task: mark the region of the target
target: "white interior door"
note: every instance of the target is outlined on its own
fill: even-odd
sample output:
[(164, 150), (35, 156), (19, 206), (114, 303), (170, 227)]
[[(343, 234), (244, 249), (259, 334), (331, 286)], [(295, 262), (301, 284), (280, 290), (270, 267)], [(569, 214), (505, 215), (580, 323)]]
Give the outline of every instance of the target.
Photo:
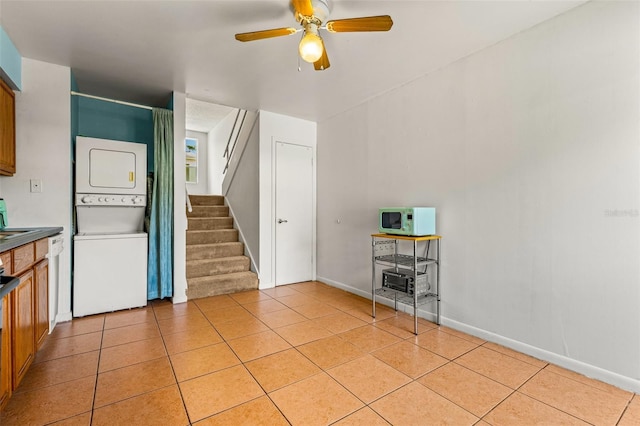
[(313, 276), (313, 152), (312, 147), (276, 142), (276, 178), (275, 187), (276, 191), (275, 214), (275, 284), (280, 285), (312, 280)]

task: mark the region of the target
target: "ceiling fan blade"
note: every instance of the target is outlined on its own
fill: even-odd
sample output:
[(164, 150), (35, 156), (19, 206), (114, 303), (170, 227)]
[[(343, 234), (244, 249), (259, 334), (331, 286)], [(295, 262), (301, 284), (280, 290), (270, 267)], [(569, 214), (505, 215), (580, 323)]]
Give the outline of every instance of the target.
[(328, 57), (324, 43), (323, 41), (322, 43), (323, 49), (323, 53), (321, 57), (318, 61), (314, 62), (314, 69), (318, 71), (326, 70), (326, 69), (330, 67), (330, 63)]
[(292, 0), (292, 3), (295, 10), (296, 11), (301, 15), (306, 16), (312, 16), (314, 13), (313, 7), (311, 3), (311, 0)]
[(383, 16), (362, 17), (358, 18), (344, 19), (328, 21), (326, 24), (326, 29), (331, 32), (353, 32), (376, 31), (389, 31), (393, 24), (392, 18), (388, 15), (381, 15)]
[(241, 33), (235, 35), (236, 40), (244, 42), (270, 38), (283, 36), (287, 36), (298, 32), (298, 30), (294, 28), (288, 27), (286, 28), (282, 28), (272, 29), (260, 31)]

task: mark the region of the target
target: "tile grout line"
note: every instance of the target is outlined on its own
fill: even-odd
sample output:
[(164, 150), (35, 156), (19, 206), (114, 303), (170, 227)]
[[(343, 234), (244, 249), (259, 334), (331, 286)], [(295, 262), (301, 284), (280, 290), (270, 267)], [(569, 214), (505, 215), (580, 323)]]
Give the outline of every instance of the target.
[[(341, 383), (334, 378), (328, 371), (328, 370), (323, 368), (316, 364), (311, 360), (307, 358), (304, 354), (299, 351), (297, 347), (292, 345), (292, 348), (295, 349), (299, 353), (306, 359), (308, 359), (311, 363), (315, 365), (321, 370), (320, 372), (316, 374), (324, 373), (328, 375), (331, 379), (344, 389), (350, 394), (352, 395), (363, 404), (363, 407), (359, 408), (360, 409), (353, 411), (355, 412), (365, 407), (369, 407), (371, 409), (375, 412), (370, 406), (370, 404), (368, 404), (364, 401), (362, 400), (350, 391)], [(261, 388), (265, 394), (278, 409), (284, 417), (284, 414), (271, 398), (268, 393), (257, 380), (246, 366), (246, 363), (241, 360), (240, 360), (242, 364), (245, 369), (252, 377)], [(399, 388), (391, 391), (381, 396), (372, 402), (374, 402), (401, 388), (407, 385), (405, 384)], [(347, 340), (340, 336), (338, 335), (341, 333), (336, 333), (331, 330), (327, 330), (332, 333), (332, 336), (336, 336), (340, 339), (346, 342), (348, 342)], [(435, 393), (446, 399), (463, 410), (467, 412), (469, 411), (467, 410), (450, 400), (436, 392)], [(345, 313), (355, 318), (354, 316), (350, 314), (340, 307), (341, 308), (337, 308), (333, 307), (336, 309), (340, 312)], [(254, 314), (246, 309), (246, 307), (238, 302), (240, 306), (241, 306), (248, 312), (255, 317), (260, 321), (260, 319)], [(416, 382), (419, 378), (424, 376), (430, 372), (428, 372), (423, 375), (414, 379), (409, 377), (410, 378), (410, 382), (408, 384), (412, 382)], [(268, 329), (272, 331), (277, 333), (273, 327), (267, 325)], [(201, 309), (196, 302), (195, 306), (196, 305), (200, 312), (204, 315), (204, 313)], [(370, 324), (366, 323), (361, 326), (364, 327), (371, 325), (369, 326), (375, 326), (374, 324)], [(466, 352), (465, 353), (470, 352), (470, 351), (475, 349), (480, 346), (482, 345), (480, 344)], [(285, 305), (287, 309), (295, 310), (294, 308), (287, 305)], [(214, 329), (219, 333), (215, 327), (215, 325), (209, 321), (209, 322)], [(225, 342), (227, 344), (227, 340), (223, 337), (221, 336)], [(349, 415), (353, 414), (353, 412), (348, 414), (344, 417), (350, 416)], [(370, 353), (366, 352), (363, 356), (365, 356)], [(448, 363), (453, 362), (453, 360), (448, 360)], [(404, 340), (409, 340), (413, 338), (411, 337)], [(271, 298), (271, 300), (278, 300), (275, 298)], [(468, 412), (475, 417), (477, 417), (472, 413)], [(465, 354), (463, 353), (458, 356), (459, 357)], [(307, 321), (308, 320), (311, 320), (309, 319), (305, 317)], [(424, 349), (430, 352), (432, 352), (427, 349)], [(302, 381), (301, 380), (294, 382), (296, 383), (300, 381)], [(383, 418), (380, 414), (376, 412), (379, 415)], [(338, 365), (343, 365), (344, 363), (340, 364)], [(431, 371), (435, 371), (437, 369), (435, 369)], [(336, 420), (340, 422), (340, 419)], [(391, 367), (395, 369), (392, 365)], [(231, 407), (229, 409), (233, 408), (235, 407)], [(223, 412), (228, 410), (228, 409), (223, 411)], [(361, 327), (357, 327), (355, 328), (359, 328)], [(316, 340), (320, 340), (322, 339), (318, 339)], [(277, 352), (281, 352), (283, 351), (279, 351)], [(403, 374), (405, 373), (399, 372)], [(477, 418), (480, 419), (480, 417)], [(322, 303), (324, 302), (319, 302)], [(230, 349), (233, 351), (231, 348)], [(273, 354), (268, 354), (271, 355)], [(218, 414), (220, 413), (215, 413)]]
[(542, 404), (546, 406), (561, 412), (571, 417), (588, 424), (592, 424), (586, 420), (576, 416), (563, 410), (558, 407), (551, 405), (532, 396), (523, 392), (519, 392), (521, 388), (530, 381), (542, 371), (545, 370), (549, 363), (546, 363), (546, 366), (540, 367), (536, 373), (532, 375), (517, 387), (505, 398), (497, 404), (487, 413), (481, 418), (482, 420), (492, 412), (507, 399), (517, 393), (529, 398)]
[(627, 403), (627, 404), (620, 415), (620, 416), (616, 422), (616, 426), (619, 425), (626, 412), (630, 409), (630, 406), (634, 398), (635, 393), (634, 393), (631, 398)]
[[(281, 410), (279, 406), (273, 401), (269, 394), (260, 382), (256, 378), (253, 374), (245, 364), (246, 364), (235, 352), (226, 339), (204, 313), (198, 304), (194, 303), (203, 315), (223, 340), (224, 343), (227, 347), (236, 357), (240, 362), (240, 364), (262, 390), (265, 394), (263, 395), (244, 402), (235, 406), (231, 407), (207, 417), (205, 419), (215, 416), (228, 411), (239, 406), (266, 396), (276, 408), (287, 422), (291, 425), (292, 424), (289, 420)], [(236, 301), (239, 305), (252, 315), (254, 314), (249, 311), (242, 305)], [(232, 367), (234, 366), (218, 370), (221, 371)], [(273, 331), (269, 326), (265, 324), (269, 329)], [(259, 318), (256, 317), (257, 320), (261, 322)], [(277, 352), (276, 353), (282, 352), (285, 350)], [(198, 421), (205, 420), (202, 419)]]
[[(297, 348), (302, 345), (295, 346), (291, 344), (291, 348), (296, 350), (297, 353), (306, 359), (312, 364), (318, 367), (320, 371), (308, 377), (319, 374), (323, 372), (355, 398), (363, 404), (363, 406), (346, 415), (340, 419), (335, 421), (338, 422), (363, 409), (367, 407), (386, 421), (388, 421), (370, 406), (370, 405), (407, 385), (411, 384), (441, 368), (452, 363), (471, 371), (497, 383), (503, 384), (490, 377), (480, 373), (456, 362), (460, 358), (466, 354), (482, 347), (496, 353), (514, 360), (516, 360), (534, 367), (536, 371), (514, 389), (510, 389), (508, 395), (492, 406), (492, 408), (483, 415), (476, 418), (480, 419), (474, 423), (477, 423), (483, 420), (507, 400), (517, 393), (518, 394), (531, 399), (571, 417), (578, 420), (585, 421), (576, 415), (567, 412), (554, 405), (547, 403), (525, 393), (521, 389), (533, 380), (544, 370), (573, 383), (588, 387), (593, 390), (606, 393), (607, 389), (602, 389), (590, 383), (581, 381), (574, 378), (548, 369), (549, 366), (554, 366), (554, 364), (550, 364), (543, 361), (544, 366), (540, 366), (515, 357), (513, 354), (505, 353), (490, 347), (485, 346), (490, 342), (485, 341), (479, 344), (474, 341), (475, 347), (451, 359), (446, 359), (446, 363), (422, 374), (414, 378), (409, 376), (411, 380), (403, 385), (386, 393), (375, 400), (368, 404), (354, 394), (328, 372), (329, 369), (345, 364), (354, 360), (346, 361), (326, 369), (322, 368), (308, 358)], [(111, 329), (106, 329), (107, 316), (103, 316), (101, 322), (102, 323), (100, 339), (100, 343), (98, 351), (98, 361), (96, 371), (96, 376), (94, 384), (94, 391), (89, 418), (90, 422), (93, 422), (97, 399), (97, 393), (100, 375), (100, 364), (102, 357), (102, 350), (107, 348), (103, 346), (111, 340), (106, 339), (106, 333)], [(170, 364), (174, 378), (174, 382), (178, 387), (184, 411), (187, 416), (187, 420), (191, 423), (184, 398), (181, 391), (180, 384), (177, 378), (173, 363), (167, 349), (167, 343), (165, 342), (164, 335), (160, 332), (166, 356)], [(245, 362), (238, 358), (239, 362), (263, 391), (264, 394), (288, 423), (291, 423), (280, 409), (271, 398), (270, 394), (266, 391), (247, 366), (248, 363), (254, 361), (253, 359)], [(352, 314), (346, 310), (347, 306), (343, 304), (339, 307), (335, 306), (316, 298), (309, 293), (303, 293), (296, 290), (302, 295), (315, 299), (315, 303), (322, 304), (330, 306), (340, 312), (345, 313), (359, 319), (356, 315)], [(618, 424), (624, 417), (625, 413), (630, 410), (631, 405), (637, 395), (632, 392), (630, 398), (626, 397), (626, 403), (621, 411), (615, 424)], [(222, 339), (226, 346), (231, 352), (235, 354), (233, 350), (229, 345), (227, 340), (222, 336), (215, 325), (205, 316), (207, 322), (218, 334)], [(238, 306), (240, 306), (259, 322), (263, 322), (255, 314), (247, 309), (246, 305), (251, 302), (244, 301), (240, 303), (234, 300)], [(410, 341), (415, 337), (404, 338), (394, 335), (400, 338), (398, 343), (406, 341), (430, 353), (437, 354), (429, 349), (421, 347), (417, 343)], [(211, 415), (207, 418), (212, 417), (249, 402), (254, 401), (262, 397), (260, 396), (249, 400)], [(419, 384), (434, 392), (461, 409), (470, 412), (433, 389), (425, 385)], [(373, 327), (383, 332), (389, 333), (387, 330), (376, 327), (376, 323), (371, 323), (367, 322), (360, 327), (356, 327), (353, 329), (364, 328), (368, 326)], [(328, 329), (332, 336), (336, 336), (340, 339), (346, 342), (350, 342), (346, 337), (339, 335), (347, 332), (340, 333), (336, 333)], [(154, 317), (155, 325), (159, 328), (158, 318), (156, 315), (156, 310), (153, 304), (151, 306)], [(274, 300), (280, 303), (277, 296), (266, 295), (270, 298), (262, 300)], [(194, 301), (193, 303), (199, 312), (204, 315), (202, 308)], [(371, 355), (372, 351), (362, 350), (362, 356)], [(278, 334), (277, 330), (265, 324), (268, 330)], [(305, 378), (278, 388), (282, 389), (295, 383), (298, 383)], [(312, 318), (308, 318), (299, 312), (298, 313), (304, 317), (306, 321), (312, 321)], [(455, 334), (451, 333), (452, 336), (472, 342)], [(287, 309), (295, 311), (295, 307), (285, 305)], [(255, 359), (264, 358), (274, 354), (268, 354)], [(317, 339), (306, 343), (310, 343), (322, 339)], [(284, 349), (275, 353), (279, 353), (289, 349)], [(179, 308), (176, 312), (180, 313), (182, 312)], [(444, 330), (441, 330), (444, 333), (451, 334)], [(68, 419), (75, 417), (75, 414)], [(338, 301), (342, 303), (342, 298)], [(355, 311), (355, 309), (350, 309), (350, 311)], [(177, 333), (182, 333), (185, 331), (180, 331)], [(391, 368), (396, 368), (388, 364)], [(392, 344), (383, 347), (392, 346)], [(432, 330), (438, 328), (434, 327)], [(172, 384), (167, 386), (174, 386)]]
[[(292, 345), (292, 348), (296, 350), (300, 355), (320, 369), (318, 373), (312, 375), (288, 384), (278, 389), (283, 389), (288, 386), (298, 383), (311, 377), (319, 375), (323, 373), (327, 375), (332, 380), (347, 392), (363, 404), (363, 406), (330, 423), (330, 424), (334, 424), (365, 408), (369, 408), (387, 423), (390, 423), (386, 418), (372, 408), (370, 404), (394, 392), (412, 382), (418, 380), (407, 376), (410, 380), (408, 383), (381, 396), (370, 403), (367, 403), (348, 389), (348, 388), (330, 374), (328, 370), (345, 364), (354, 360), (350, 360), (327, 368), (326, 369), (316, 363), (299, 350), (299, 346), (318, 341), (323, 339), (318, 339), (296, 346)], [(330, 305), (316, 298), (316, 302), (326, 304), (335, 309), (340, 313), (344, 313), (354, 318), (359, 319), (342, 308)], [(344, 333), (345, 332), (338, 333), (326, 328), (332, 335), (329, 337), (337, 337), (346, 343), (351, 343), (347, 340), (339, 335)], [(369, 326), (374, 326), (374, 324), (366, 323), (359, 327), (355, 327), (354, 329), (363, 328)], [(373, 356), (369, 352), (363, 351), (363, 355), (354, 359), (362, 358), (369, 355)], [(290, 309), (295, 311), (295, 307), (285, 305)], [(277, 331), (270, 327), (271, 330), (277, 333)], [(309, 321), (311, 321), (311, 319), (304, 317)], [(398, 371), (405, 376), (407, 375), (397, 370)], [(395, 367), (389, 365), (390, 367), (395, 369)], [(344, 331), (346, 332), (353, 329)]]
[[(537, 372), (531, 376), (516, 388), (511, 388), (505, 384), (498, 381), (491, 377), (485, 375), (477, 371), (471, 369), (461, 364), (456, 363), (455, 360), (472, 351), (468, 351), (453, 359), (450, 362), (475, 373), (483, 377), (493, 381), (502, 385), (512, 390), (506, 397), (502, 399), (496, 404), (487, 412), (484, 415), (480, 416), (478, 421), (484, 420), (486, 416), (487, 416), (492, 412), (505, 401), (510, 397), (516, 393), (522, 386), (530, 380), (543, 369), (547, 366), (538, 368)], [(527, 362), (518, 359), (509, 355), (491, 349), (484, 346), (487, 342), (486, 341), (478, 346), (472, 350), (474, 350), (480, 347), (492, 351), (505, 356), (508, 356), (513, 359), (526, 363)], [(529, 365), (533, 365), (528, 363), (527, 363)]]
[[(278, 335), (290, 344), (291, 348), (273, 353), (278, 353), (293, 349), (301, 355), (305, 359), (320, 369), (320, 371), (312, 375), (288, 384), (272, 391), (275, 392), (286, 387), (310, 378), (320, 374), (325, 373), (329, 378), (335, 382), (351, 395), (357, 399), (365, 405), (359, 408), (353, 412), (349, 413), (345, 416), (330, 424), (333, 424), (354, 413), (365, 407), (369, 406), (354, 394), (348, 390), (348, 389), (329, 374), (327, 370), (316, 364), (313, 360), (309, 359), (309, 358), (297, 348), (302, 345), (295, 346), (279, 335), (275, 329), (267, 324), (264, 324), (272, 331)], [(244, 361), (241, 361), (245, 367), (245, 368), (256, 382), (262, 388), (266, 395), (291, 426), (291, 422), (282, 411), (278, 405), (273, 400), (268, 392), (264, 388), (257, 379), (245, 365)], [(278, 301), (276, 297), (272, 297), (272, 300), (275, 300), (283, 304), (286, 308), (298, 313), (304, 317), (306, 321), (311, 321), (311, 320), (295, 310), (293, 307), (287, 305), (282, 302)], [(335, 332), (334, 334), (331, 330), (327, 330), (334, 336), (339, 337)], [(312, 341), (313, 342), (323, 339), (317, 339)], [(274, 354), (270, 354), (265, 356), (266, 357)], [(319, 303), (323, 303), (324, 302), (316, 301)], [(303, 344), (310, 343), (311, 342), (307, 342)], [(255, 317), (259, 320), (261, 319)], [(286, 327), (286, 325), (282, 327)]]
[[(324, 369), (319, 366), (318, 367), (336, 382), (356, 398), (364, 404), (364, 406), (353, 412), (356, 412), (366, 407), (370, 409), (387, 422), (389, 422), (382, 414), (378, 412), (370, 405), (381, 399), (414, 382), (428, 389), (458, 407), (462, 410), (470, 414), (478, 419), (474, 424), (482, 420), (482, 416), (478, 416), (436, 391), (418, 382), (419, 379), (441, 368), (467, 353), (472, 351), (483, 345), (486, 341), (480, 344), (475, 343), (451, 333), (448, 333), (444, 330), (440, 330), (440, 326), (435, 326), (423, 332), (425, 333), (432, 330), (438, 330), (454, 337), (476, 344), (476, 346), (464, 352), (452, 359), (445, 358), (448, 362), (415, 378), (408, 376), (404, 373), (393, 366), (383, 361), (385, 360), (379, 360), (390, 367), (409, 378), (409, 382), (378, 397), (370, 403), (367, 403), (351, 392), (341, 383), (332, 376), (328, 371), (328, 369)], [(412, 341), (416, 337), (415, 335), (404, 339), (402, 337), (395, 335), (403, 341), (406, 341), (433, 354), (440, 356), (442, 356), (426, 348), (423, 348)], [(340, 307), (333, 307), (339, 310), (339, 311), (358, 319), (360, 319)], [(363, 328), (367, 326), (371, 326), (375, 327), (379, 330), (387, 332), (386, 330), (376, 327), (374, 323), (367, 323), (360, 327), (355, 328)], [(335, 333), (333, 334), (349, 344), (349, 341), (340, 336), (341, 333)], [(398, 317), (398, 311), (394, 311), (395, 315), (389, 318)], [(366, 352), (364, 356), (369, 355), (373, 356), (370, 352)], [(346, 364), (345, 362), (332, 367), (331, 368)], [(350, 413), (343, 417), (344, 419), (354, 413)]]
[[(332, 380), (344, 389), (351, 395), (362, 403), (364, 405), (353, 412), (347, 414), (347, 416), (352, 414), (357, 411), (365, 407), (368, 407), (368, 404), (362, 400), (350, 391), (343, 385), (330, 375), (327, 370), (318, 365), (310, 359), (303, 353), (297, 347), (302, 345), (296, 346), (287, 341), (287, 343), (291, 345), (291, 348), (283, 349), (285, 350), (275, 352), (271, 354), (248, 361), (247, 362), (255, 361), (255, 360), (263, 358), (292, 349), (299, 353), (303, 358), (307, 360), (314, 365), (319, 368), (320, 371), (312, 375), (288, 384), (278, 389), (273, 390), (272, 393), (278, 390), (302, 381), (314, 376), (324, 373)], [(241, 364), (254, 380), (258, 384), (265, 394), (273, 404), (283, 416), (288, 423), (291, 424), (291, 422), (282, 411), (278, 405), (273, 400), (270, 395), (249, 369), (244, 361), (240, 360)], [(294, 308), (283, 303), (278, 300), (274, 297), (267, 295), (272, 300), (277, 301), (285, 306), (282, 310), (288, 309), (297, 312)], [(262, 322), (254, 313), (250, 311), (242, 304), (238, 302), (240, 306), (241, 306), (258, 320)], [(286, 341), (283, 337), (278, 334), (275, 328), (272, 327), (267, 324), (265, 324), (269, 329), (271, 331), (275, 333)], [(330, 330), (327, 330), (334, 336), (339, 338), (344, 341), (338, 334)], [(305, 321), (310, 321), (312, 320), (299, 313), (301, 315), (305, 318)], [(221, 412), (227, 411), (238, 406), (235, 406)], [(316, 299), (317, 303), (325, 303), (320, 301)], [(221, 336), (225, 342), (228, 344), (226, 339)], [(336, 422), (341, 420), (343, 418), (339, 418)], [(317, 339), (312, 341), (323, 340), (321, 339)], [(339, 309), (340, 312), (346, 312)], [(215, 328), (215, 324), (211, 324)], [(213, 415), (221, 414), (217, 413)], [(233, 351), (231, 347), (229, 348)], [(257, 303), (261, 301), (257, 301)], [(286, 325), (282, 327), (286, 327)]]
[[(485, 346), (487, 342), (485, 341), (486, 342), (479, 344), (475, 344), (478, 345), (474, 348), (450, 360), (447, 360), (447, 364), (443, 364), (445, 365), (449, 364), (459, 358), (465, 354), (474, 350), (480, 347), (483, 347), (499, 354), (527, 364), (532, 366), (537, 367), (537, 371), (533, 374), (526, 380), (522, 383), (515, 389), (511, 392), (510, 391), (509, 395), (493, 406), (493, 408), (486, 413), (481, 417), (478, 418), (483, 419), (492, 412), (507, 399), (517, 392), (527, 383), (535, 377), (543, 370), (547, 368), (550, 364), (546, 363), (543, 367), (540, 367), (536, 365), (531, 364), (524, 360), (522, 360), (509, 354), (503, 353), (492, 348), (487, 347)], [(583, 383), (570, 377), (565, 376), (560, 374), (557, 375), (564, 377), (562, 378), (564, 378), (583, 385), (586, 385), (594, 389), (601, 391), (603, 391), (603, 390), (596, 387), (588, 384), (589, 383)], [(547, 406), (558, 410), (574, 418), (583, 420), (563, 410), (561, 410), (557, 407), (550, 405), (542, 401), (540, 401), (535, 398), (531, 397), (531, 398)], [(635, 394), (632, 394), (632, 398), (628, 400), (625, 407), (622, 411), (618, 420), (618, 422), (621, 420), (624, 415), (632, 401)], [(262, 386), (256, 379), (251, 372), (252, 371), (248, 371), (249, 373), (262, 389), (266, 396), (269, 397), (271, 402), (273, 403), (273, 399), (272, 401), (268, 393), (266, 392)], [(102, 338), (101, 340), (100, 353), (101, 355), (102, 346), (104, 337), (106, 320), (103, 320)], [(412, 381), (416, 381), (420, 378), (425, 376), (438, 369), (439, 368), (443, 367), (444, 366), (441, 366), (428, 372), (414, 379), (412, 377)], [(238, 303), (238, 305), (243, 307), (245, 311), (248, 311), (253, 317), (257, 318), (258, 321), (262, 321), (258, 318), (251, 312), (242, 304)], [(94, 408), (95, 404), (95, 397), (96, 399), (95, 389), (97, 389), (97, 380), (96, 378), (96, 383), (94, 391), (93, 406)], [(214, 330), (220, 334), (217, 329), (215, 325), (208, 320), (208, 317), (207, 319), (208, 321)], [(337, 333), (331, 332), (333, 336), (337, 336), (341, 339), (347, 341), (346, 339), (338, 335), (341, 333)], [(337, 382), (337, 380), (330, 375), (327, 371), (327, 370), (321, 368), (321, 371), (327, 373), (333, 380)], [(362, 328), (366, 327), (367, 326), (374, 326), (375, 328), (375, 324), (367, 323), (362, 326)], [(177, 384), (177, 376), (175, 376), (175, 370), (173, 370), (173, 363), (171, 363), (173, 374)], [(301, 355), (307, 359), (305, 355), (301, 353), (300, 352), (297, 348), (297, 347), (292, 345), (292, 348), (296, 349)], [(273, 328), (267, 325), (267, 328), (272, 331), (276, 333), (278, 332)], [(364, 403), (364, 406), (367, 407), (372, 408), (368, 406), (370, 405), (365, 403), (356, 396), (354, 395), (357, 399)], [(344, 312), (350, 315), (352, 314), (350, 314), (341, 308), (337, 308), (340, 312)], [(240, 361), (240, 362), (245, 368), (247, 371), (246, 363), (241, 360)], [(226, 339), (220, 335), (221, 336), (223, 341), (227, 344), (227, 347), (229, 347), (228, 344), (227, 339)], [(295, 308), (289, 306), (285, 306), (289, 309), (295, 311)], [(198, 305), (197, 307), (201, 313), (203, 313), (202, 309)], [(487, 376), (482, 375), (493, 381), (495, 381), (495, 380)], [(384, 395), (387, 395), (397, 390), (398, 389), (394, 389), (394, 390)], [(277, 301), (277, 298), (273, 297), (270, 296), (271, 299)], [(156, 322), (156, 326), (157, 324), (157, 317), (155, 317), (155, 309), (154, 311), (154, 315)], [(317, 303), (326, 303), (319, 300), (317, 300)], [(163, 343), (165, 347), (165, 351), (166, 349), (166, 344), (164, 344), (164, 340), (163, 338)], [(168, 354), (168, 351), (167, 353), (168, 358), (169, 356), (169, 361), (171, 361), (171, 359)], [(423, 348), (425, 350), (431, 352), (429, 349)], [(340, 382), (337, 383), (341, 386), (344, 387)], [(365, 407), (362, 407), (357, 410), (354, 411), (358, 411)], [(405, 340), (409, 340), (412, 338), (408, 338), (403, 340), (407, 341)], [(304, 317), (307, 319), (305, 320), (312, 320), (309, 318)], [(453, 334), (453, 336), (460, 338), (460, 337)], [(183, 407), (185, 403), (183, 397)], [(463, 366), (462, 365), (463, 368), (468, 369), (467, 367)], [(285, 414), (280, 411), (280, 412), (283, 416)], [(346, 390), (351, 394), (351, 393), (347, 388)], [(382, 331), (386, 331), (387, 330), (379, 329)], [(526, 394), (522, 394), (525, 395), (529, 397), (530, 397), (530, 396)], [(367, 352), (364, 354), (368, 354), (371, 352)], [(312, 360), (311, 362), (315, 365), (316, 365)], [(252, 401), (258, 398), (255, 398), (250, 401)], [(453, 403), (457, 406), (460, 406), (455, 403)], [(279, 408), (276, 404), (276, 406), (279, 411)], [(233, 352), (233, 351), (230, 347), (229, 349)], [(481, 373), (475, 372), (479, 375)], [(440, 395), (437, 391), (436, 394)], [(92, 409), (92, 415), (93, 413), (93, 407)], [(186, 405), (185, 407), (185, 412), (186, 410)], [(283, 351), (279, 351), (277, 352), (281, 352)], [(376, 411), (372, 409), (374, 412)], [(445, 332), (446, 334), (446, 331), (442, 331)], [(460, 364), (455, 363), (458, 365)], [(163, 337), (162, 334), (161, 337)], [(407, 384), (403, 385), (404, 386)], [(223, 410), (226, 411), (228, 410)]]
[(99, 377), (100, 367), (100, 363), (102, 355), (104, 337), (106, 322), (106, 315), (104, 315), (102, 321), (101, 337), (100, 341), (100, 345), (98, 353), (98, 359), (96, 369), (96, 375), (95, 379), (93, 397), (91, 406), (89, 424), (91, 425), (93, 424), (93, 420), (95, 407), (95, 403), (97, 394)]
[[(174, 368), (173, 363), (169, 354), (163, 334), (159, 324), (154, 304), (152, 305), (152, 309), (154, 317), (162, 342), (174, 378), (176, 387), (177, 387), (187, 420), (189, 425), (193, 424), (188, 410), (186, 404), (182, 389), (178, 381), (176, 372)], [(200, 308), (194, 302), (194, 304), (198, 309), (201, 312)]]
[[(541, 368), (518, 387), (514, 392), (518, 392), (523, 395), (536, 401), (547, 406), (566, 414), (567, 415), (586, 423), (591, 424), (591, 422), (574, 414), (568, 412), (556, 406), (552, 405), (533, 396), (527, 393), (520, 391), (521, 388), (549, 366), (552, 363), (546, 363), (545, 366)], [(590, 385), (568, 377), (549, 371), (546, 371), (551, 374), (555, 374), (581, 385), (588, 386), (593, 389), (604, 392), (604, 391), (596, 387)], [(628, 401), (627, 404), (616, 422), (618, 424), (622, 418), (625, 411), (631, 401)]]

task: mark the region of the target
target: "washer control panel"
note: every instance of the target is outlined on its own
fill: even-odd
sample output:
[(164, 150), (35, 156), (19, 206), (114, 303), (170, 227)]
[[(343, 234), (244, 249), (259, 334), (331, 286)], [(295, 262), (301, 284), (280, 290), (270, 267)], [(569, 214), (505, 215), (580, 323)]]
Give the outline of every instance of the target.
[(146, 197), (142, 195), (95, 194), (76, 194), (75, 205), (78, 206), (116, 206), (137, 207), (146, 206)]

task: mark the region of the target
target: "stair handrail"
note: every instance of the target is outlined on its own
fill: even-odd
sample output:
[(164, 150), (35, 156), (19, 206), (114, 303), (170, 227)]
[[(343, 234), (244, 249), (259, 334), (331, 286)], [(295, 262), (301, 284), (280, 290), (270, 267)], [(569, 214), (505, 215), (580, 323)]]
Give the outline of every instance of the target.
[(229, 147), (231, 143), (234, 131), (235, 131), (238, 119), (240, 114), (242, 110), (238, 109), (236, 112), (236, 114), (232, 128), (232, 129), (229, 135), (228, 141), (225, 148), (223, 155), (223, 158), (227, 156), (229, 152)]
[[(224, 153), (222, 157), (226, 156), (226, 163), (223, 172), (224, 175), (228, 169), (239, 138), (240, 132), (244, 123), (245, 119), (247, 115), (247, 110), (241, 110), (239, 109), (235, 119), (233, 127), (230, 134), (228, 143)], [(238, 125), (238, 119), (241, 113), (243, 114), (240, 122)], [(231, 147), (229, 150), (230, 144), (233, 138), (233, 144), (232, 142)], [(235, 133), (235, 139), (233, 136)]]
[(189, 212), (191, 213), (193, 210), (192, 205), (190, 201), (190, 197), (188, 191), (187, 185), (185, 184), (186, 203), (188, 211)]
[(222, 189), (222, 195), (227, 195), (227, 192), (233, 181), (238, 167), (241, 161), (250, 139), (257, 136), (257, 133), (253, 133), (259, 120), (259, 111), (246, 111), (244, 122), (242, 126), (238, 131), (236, 145), (234, 149), (234, 153), (228, 164), (228, 168), (223, 176)]

